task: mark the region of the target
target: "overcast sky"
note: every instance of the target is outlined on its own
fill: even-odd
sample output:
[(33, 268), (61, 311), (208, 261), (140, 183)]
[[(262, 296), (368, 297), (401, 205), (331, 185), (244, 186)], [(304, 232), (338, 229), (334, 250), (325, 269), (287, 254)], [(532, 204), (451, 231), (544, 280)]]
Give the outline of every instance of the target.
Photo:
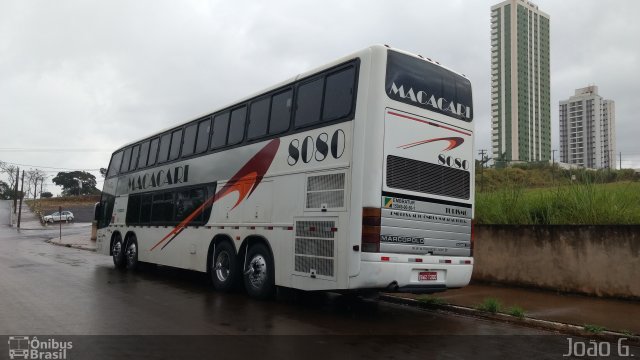
[[(59, 171), (69, 169), (97, 169), (107, 166), (111, 152), (123, 144), (204, 113), (309, 69), (373, 44), (386, 44), (432, 58), (468, 76), (474, 88), (476, 150), (490, 148), (490, 7), (499, 1), (424, 0), (416, 1), (222, 1), (188, 0), (172, 1), (91, 0), (61, 1), (1, 0), (0, 5), (0, 160), (28, 168), (32, 166), (50, 171), (45, 187), (56, 194), (61, 191), (50, 180)], [(536, 4), (551, 17), (551, 106), (553, 149), (558, 149), (558, 102), (574, 94), (574, 89), (593, 84), (599, 86), (600, 96), (616, 101), (617, 147), (622, 154), (623, 167), (640, 167), (640, 123), (632, 108), (638, 104), (640, 72), (640, 1), (634, 0), (537, 0)], [(101, 180), (98, 171), (91, 171)]]

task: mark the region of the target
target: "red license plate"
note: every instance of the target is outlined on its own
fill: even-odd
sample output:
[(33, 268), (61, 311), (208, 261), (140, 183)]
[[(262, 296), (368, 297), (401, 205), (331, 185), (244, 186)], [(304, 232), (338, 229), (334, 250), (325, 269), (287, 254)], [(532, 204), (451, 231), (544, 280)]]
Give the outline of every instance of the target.
[(436, 281), (438, 280), (437, 276), (437, 272), (427, 271), (425, 272), (421, 272), (420, 271), (418, 280), (421, 281)]

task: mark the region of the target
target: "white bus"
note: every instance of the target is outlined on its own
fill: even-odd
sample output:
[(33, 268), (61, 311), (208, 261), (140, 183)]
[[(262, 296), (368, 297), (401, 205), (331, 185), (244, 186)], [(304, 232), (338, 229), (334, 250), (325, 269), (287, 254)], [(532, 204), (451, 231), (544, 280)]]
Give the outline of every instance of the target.
[(97, 242), (98, 251), (112, 256), (116, 267), (134, 269), (140, 261), (209, 273), (215, 289), (228, 290), (241, 283), (251, 297), (268, 298), (277, 286), (313, 291), (328, 290), (343, 292), (376, 290), (427, 293), (468, 285), (472, 270), (472, 227), (474, 188), (472, 101), (470, 80), (428, 58), (383, 46), (373, 46), (293, 78), (213, 112), (129, 144), (113, 152), (97, 212), (98, 227)]

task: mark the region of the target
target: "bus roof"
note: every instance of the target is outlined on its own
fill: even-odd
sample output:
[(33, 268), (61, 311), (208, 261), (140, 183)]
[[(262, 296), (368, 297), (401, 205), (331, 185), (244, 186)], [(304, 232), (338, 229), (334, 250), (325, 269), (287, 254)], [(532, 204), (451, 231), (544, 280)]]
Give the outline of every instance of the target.
[(350, 60), (375, 51), (384, 51), (391, 50), (414, 57), (421, 60), (429, 62), (461, 76), (467, 78), (464, 74), (459, 73), (429, 58), (406, 51), (394, 48), (387, 45), (373, 45), (312, 69), (298, 74), (269, 87), (263, 89), (212, 110), (201, 114), (186, 121), (181, 122), (172, 126), (164, 128), (149, 135), (127, 143), (116, 149), (113, 154), (127, 147), (147, 139), (149, 139), (177, 128), (196, 120), (231, 107), (238, 104), (258, 96), (279, 88), (303, 78), (310, 76)]

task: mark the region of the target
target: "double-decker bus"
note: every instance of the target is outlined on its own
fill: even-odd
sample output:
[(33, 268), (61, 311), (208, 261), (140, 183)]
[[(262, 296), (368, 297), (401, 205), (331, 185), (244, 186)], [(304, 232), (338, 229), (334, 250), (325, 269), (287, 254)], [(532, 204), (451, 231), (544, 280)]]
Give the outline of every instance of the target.
[(135, 269), (141, 261), (209, 273), (215, 289), (226, 291), (243, 284), (250, 297), (268, 298), (277, 286), (313, 291), (367, 291), (376, 290), (427, 293), (468, 285), (472, 270), (472, 228), (474, 184), (472, 92), (469, 79), (429, 59), (385, 46), (366, 48), (207, 114), (124, 146), (113, 153), (96, 215), (98, 222), (97, 251), (112, 256), (116, 268)]

